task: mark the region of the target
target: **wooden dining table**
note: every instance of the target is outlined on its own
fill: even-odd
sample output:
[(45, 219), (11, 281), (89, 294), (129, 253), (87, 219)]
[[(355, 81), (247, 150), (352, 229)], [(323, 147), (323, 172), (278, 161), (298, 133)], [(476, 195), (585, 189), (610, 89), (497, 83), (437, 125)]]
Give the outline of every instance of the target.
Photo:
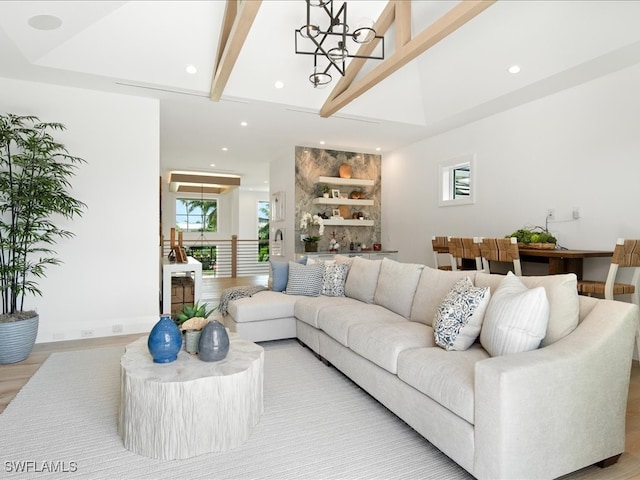
[(583, 275), (583, 260), (587, 258), (612, 257), (614, 251), (588, 250), (556, 249), (538, 249), (534, 248), (520, 247), (519, 252), (521, 261), (529, 262), (544, 263), (548, 263), (548, 272), (550, 275), (564, 273), (575, 273), (578, 279), (581, 280)]

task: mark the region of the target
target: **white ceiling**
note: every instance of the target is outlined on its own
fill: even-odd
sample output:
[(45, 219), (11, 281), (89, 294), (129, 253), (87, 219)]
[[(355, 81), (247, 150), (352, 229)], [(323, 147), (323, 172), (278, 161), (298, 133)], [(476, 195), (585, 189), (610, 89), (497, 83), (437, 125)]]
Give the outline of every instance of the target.
[[(0, 76), (34, 80), (158, 98), (161, 106), (161, 169), (199, 170), (241, 174), (243, 188), (268, 189), (268, 161), (292, 153), (295, 145), (320, 146), (374, 153), (378, 147), (382, 153), (640, 62), (640, 1), (547, 1), (501, 0), (327, 120), (317, 114), (331, 88), (315, 90), (307, 80), (312, 68), (312, 57), (294, 54), (294, 30), (305, 22), (306, 8), (303, 0), (264, 0), (219, 103), (208, 99), (225, 2), (207, 1), (0, 1)], [(458, 2), (412, 0), (412, 29), (415, 36)], [(376, 18), (387, 2), (358, 0), (348, 2), (349, 23), (357, 23), (363, 17)], [(36, 30), (27, 23), (32, 16), (44, 14), (59, 17), (63, 23), (57, 30)], [(385, 37), (387, 58), (394, 52), (393, 28)], [(506, 70), (513, 64), (521, 65), (521, 73), (513, 75)], [(188, 63), (197, 67), (198, 73), (191, 76), (184, 71)], [(277, 79), (285, 83), (284, 89), (273, 88)], [(368, 61), (368, 70), (377, 62)]]

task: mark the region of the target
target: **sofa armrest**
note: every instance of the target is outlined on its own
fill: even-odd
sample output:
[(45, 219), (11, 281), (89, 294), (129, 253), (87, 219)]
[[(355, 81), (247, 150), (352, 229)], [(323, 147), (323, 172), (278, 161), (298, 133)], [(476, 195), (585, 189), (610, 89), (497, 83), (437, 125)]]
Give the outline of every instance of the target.
[(638, 306), (629, 303), (601, 300), (572, 333), (551, 345), (534, 351), (492, 358), (478, 362), (475, 369), (475, 441), (476, 455), (474, 475), (479, 478), (553, 478), (624, 452), (626, 409), (634, 341), (638, 325)]

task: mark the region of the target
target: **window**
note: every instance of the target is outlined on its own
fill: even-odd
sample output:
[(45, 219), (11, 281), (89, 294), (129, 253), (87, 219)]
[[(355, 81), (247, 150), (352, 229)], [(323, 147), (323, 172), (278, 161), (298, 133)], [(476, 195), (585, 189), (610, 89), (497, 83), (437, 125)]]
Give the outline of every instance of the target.
[(217, 200), (201, 200), (178, 198), (176, 201), (176, 230), (184, 232), (217, 232)]
[(473, 155), (463, 157), (439, 163), (439, 206), (446, 206), (470, 204), (475, 203), (475, 191), (476, 187), (474, 179), (475, 173), (475, 160)]
[(258, 201), (258, 228), (259, 250), (259, 261), (264, 262), (269, 260), (269, 230), (270, 204), (266, 201)]

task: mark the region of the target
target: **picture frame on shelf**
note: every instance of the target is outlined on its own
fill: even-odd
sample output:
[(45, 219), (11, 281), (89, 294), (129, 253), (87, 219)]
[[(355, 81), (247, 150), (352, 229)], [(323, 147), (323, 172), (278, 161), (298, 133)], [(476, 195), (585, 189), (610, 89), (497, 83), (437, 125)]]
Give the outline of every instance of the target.
[(341, 198), (341, 194), (340, 190), (336, 189), (332, 189), (331, 192), (331, 197), (335, 199)]
[(332, 217), (338, 217), (342, 218), (340, 214), (340, 210), (338, 209), (332, 209)]
[(342, 193), (342, 191), (339, 195), (339, 198), (342, 199), (348, 199), (348, 194), (346, 193)]

